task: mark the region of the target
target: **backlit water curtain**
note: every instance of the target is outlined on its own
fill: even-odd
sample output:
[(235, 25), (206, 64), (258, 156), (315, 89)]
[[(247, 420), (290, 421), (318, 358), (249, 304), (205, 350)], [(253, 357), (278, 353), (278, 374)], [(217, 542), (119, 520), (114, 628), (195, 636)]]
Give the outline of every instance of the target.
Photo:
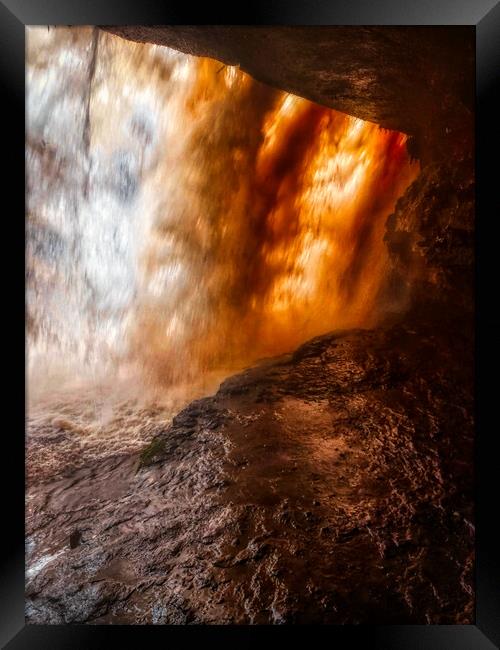
[(404, 136), (257, 83), (237, 68), (160, 47), (130, 43), (92, 28), (71, 29), (38, 27), (28, 29), (27, 76), (27, 316), (30, 389), (57, 387), (75, 379), (140, 378), (140, 386), (165, 386), (192, 380), (213, 369), (235, 369), (263, 357), (291, 351), (301, 342), (332, 329), (373, 326), (385, 312), (396, 309), (387, 286), (389, 262), (383, 239), (386, 219), (419, 168), (408, 159)]

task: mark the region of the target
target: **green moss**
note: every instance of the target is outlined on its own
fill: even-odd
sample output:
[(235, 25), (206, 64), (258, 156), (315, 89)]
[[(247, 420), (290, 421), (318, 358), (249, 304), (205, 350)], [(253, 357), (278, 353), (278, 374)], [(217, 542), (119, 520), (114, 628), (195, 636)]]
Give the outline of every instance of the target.
[(162, 438), (154, 438), (141, 452), (139, 460), (139, 468), (148, 466), (154, 463), (155, 460), (164, 452), (165, 448), (165, 440)]

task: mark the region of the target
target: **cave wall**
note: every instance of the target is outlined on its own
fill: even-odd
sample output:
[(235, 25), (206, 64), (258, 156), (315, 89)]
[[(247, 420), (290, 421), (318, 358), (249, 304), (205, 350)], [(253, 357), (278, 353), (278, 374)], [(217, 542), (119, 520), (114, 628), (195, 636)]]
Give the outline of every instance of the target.
[(393, 267), (392, 284), (411, 294), (411, 311), (416, 315), (445, 317), (455, 324), (461, 322), (469, 326), (473, 316), (474, 298), (474, 174), (472, 158), (467, 157), (425, 165), (420, 175), (398, 202), (394, 213), (388, 218), (385, 237)]
[(386, 239), (393, 265), (392, 290), (400, 293), (408, 304), (419, 312), (432, 311), (446, 315), (458, 311), (470, 315), (473, 309), (474, 219), (474, 164), (475, 31), (470, 27), (351, 27), (329, 26), (314, 27), (226, 26), (111, 26), (106, 29), (127, 39), (164, 45), (194, 55), (211, 57), (229, 65), (237, 65), (258, 80), (346, 113), (410, 135), (408, 149), (422, 164), (422, 174), (401, 198), (387, 223)]

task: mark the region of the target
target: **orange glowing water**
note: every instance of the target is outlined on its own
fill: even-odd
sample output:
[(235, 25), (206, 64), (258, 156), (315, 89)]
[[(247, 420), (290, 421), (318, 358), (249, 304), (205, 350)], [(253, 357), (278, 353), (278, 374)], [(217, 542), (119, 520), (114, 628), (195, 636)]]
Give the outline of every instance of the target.
[[(208, 58), (190, 61), (190, 90), (183, 99), (182, 122), (190, 131), (180, 158), (179, 186), (189, 188), (181, 218), (159, 215), (144, 260), (145, 286), (134, 332), (135, 351), (156, 380), (167, 381), (216, 366), (231, 367), (290, 350), (311, 337), (336, 328), (373, 326), (386, 310), (385, 286), (389, 264), (384, 238), (385, 223), (398, 198), (418, 173), (418, 166), (408, 159), (404, 134), (385, 131), (371, 124), (260, 84), (235, 68), (225, 68)], [(166, 271), (165, 238), (174, 252), (176, 277), (187, 276), (192, 280), (172, 309), (166, 308), (155, 284), (160, 269)]]
[(419, 170), (408, 158), (404, 136), (260, 84), (239, 70), (209, 59), (195, 58), (155, 46), (134, 44), (91, 29), (33, 28), (28, 33), (28, 140), (32, 143), (28, 158), (29, 216), (38, 241), (29, 251), (28, 307), (33, 365), (44, 370), (49, 357), (72, 365), (72, 374), (83, 365), (130, 372), (159, 386), (193, 380), (217, 368), (232, 369), (264, 357), (289, 351), (305, 340), (332, 329), (374, 326), (391, 303), (387, 285), (389, 261), (383, 238), (386, 220), (398, 199)]

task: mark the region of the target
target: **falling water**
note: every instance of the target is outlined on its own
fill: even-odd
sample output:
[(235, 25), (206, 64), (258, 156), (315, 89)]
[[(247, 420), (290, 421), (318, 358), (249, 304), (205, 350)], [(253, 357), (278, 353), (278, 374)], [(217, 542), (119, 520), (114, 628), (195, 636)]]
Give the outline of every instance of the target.
[[(27, 77), (27, 311), (29, 385), (32, 431), (48, 428), (82, 434), (79, 440), (99, 440), (111, 431), (117, 451), (146, 438), (185, 400), (214, 388), (220, 377), (260, 358), (289, 351), (308, 338), (336, 328), (373, 326), (394, 305), (387, 287), (389, 263), (383, 239), (386, 218), (419, 169), (407, 156), (404, 136), (260, 84), (235, 67), (185, 55), (163, 47), (131, 43), (94, 28), (55, 28), (28, 28)], [(148, 395), (150, 411), (137, 403)]]

